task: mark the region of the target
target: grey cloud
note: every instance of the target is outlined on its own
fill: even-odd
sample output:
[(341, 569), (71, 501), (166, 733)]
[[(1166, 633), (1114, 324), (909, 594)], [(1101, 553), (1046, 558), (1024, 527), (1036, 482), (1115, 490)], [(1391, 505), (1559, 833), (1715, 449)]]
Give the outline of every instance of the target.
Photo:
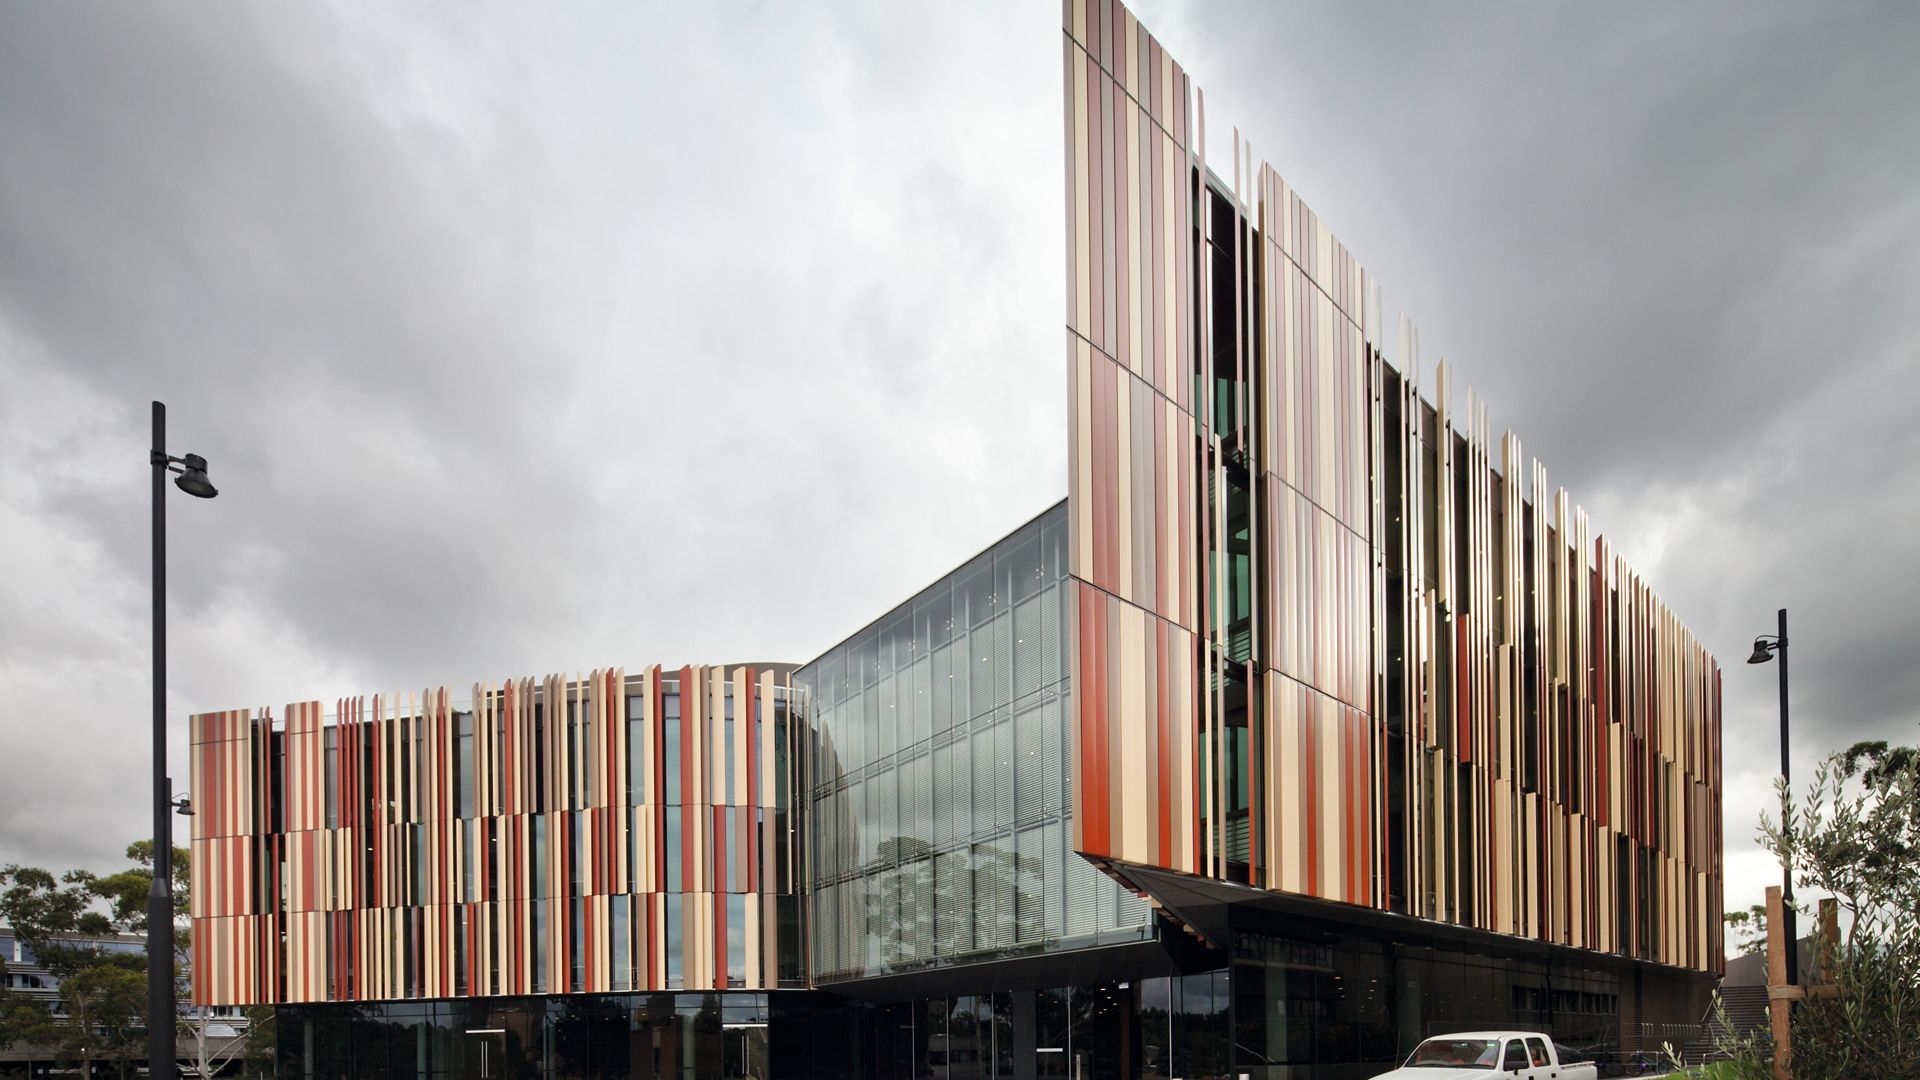
[[(169, 399), (176, 445), (213, 458), (222, 499), (174, 506), (175, 712), (618, 663), (813, 655), (1061, 494), (1059, 31), (1046, 4), (927, 11), (878, 3), (831, 7), (377, 7), (179, 9), (16, 5), (0, 15), (0, 452), (61, 462), (49, 475), (0, 470), (0, 522), (11, 567), (0, 587), (0, 732), (12, 758), (46, 766), (0, 793), (0, 857), (101, 863), (141, 828), (138, 720), (145, 715), (145, 406)], [(1217, 163), (1235, 123), (1304, 195), (1422, 329), (1426, 360), (1445, 355), (1726, 662), (1730, 767), (1758, 776), (1771, 769), (1772, 671), (1738, 664), (1779, 603), (1793, 608), (1802, 759), (1863, 736), (1915, 738), (1912, 541), (1920, 522), (1916, 435), (1901, 413), (1920, 389), (1920, 343), (1908, 299), (1920, 291), (1920, 130), (1906, 117), (1920, 78), (1904, 55), (1917, 15), (1899, 5), (1221, 7), (1142, 2), (1140, 14), (1205, 88)], [(1729, 844), (1752, 850), (1730, 807)]]

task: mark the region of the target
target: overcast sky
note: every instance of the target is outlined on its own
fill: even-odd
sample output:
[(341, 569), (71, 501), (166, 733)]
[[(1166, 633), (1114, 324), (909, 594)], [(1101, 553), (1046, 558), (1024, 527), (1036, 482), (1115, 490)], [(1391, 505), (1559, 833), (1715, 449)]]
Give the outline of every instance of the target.
[[(185, 713), (650, 661), (806, 660), (1065, 494), (1060, 50), (1057, 3), (947, 5), (378, 5), (0, 5), (0, 745), (0, 862), (106, 866), (148, 826), (148, 402), (168, 401), (172, 451), (207, 455), (220, 499), (170, 498), (173, 762), (184, 787)], [(1426, 364), (1444, 356), (1693, 627), (1726, 664), (1728, 908), (1744, 907), (1775, 874), (1750, 838), (1776, 766), (1774, 671), (1739, 662), (1782, 604), (1792, 609), (1796, 771), (1857, 738), (1919, 739), (1920, 460), (1920, 133), (1912, 5), (1203, 5), (1141, 2), (1137, 10), (1205, 89), (1212, 148), (1226, 152), (1234, 125), (1307, 199), (1421, 328)]]

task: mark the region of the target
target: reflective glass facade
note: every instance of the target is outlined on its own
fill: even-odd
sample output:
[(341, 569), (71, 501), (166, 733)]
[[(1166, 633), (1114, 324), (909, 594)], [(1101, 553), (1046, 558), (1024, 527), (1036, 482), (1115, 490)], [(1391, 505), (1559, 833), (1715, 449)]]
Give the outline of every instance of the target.
[(816, 1076), (814, 1047), (820, 1013), (837, 1010), (810, 995), (738, 992), (509, 998), (377, 1003), (348, 1008), (330, 1005), (286, 1007), (279, 1011), (278, 1076), (305, 1080), (503, 1080), (576, 1077), (597, 1080), (706, 1080), (710, 1078), (795, 1078)]
[(1054, 507), (794, 674), (795, 685), (807, 694), (813, 714), (808, 835), (812, 971), (817, 984), (1025, 954), (1044, 949), (1140, 940), (1151, 935), (1150, 909), (1071, 851), (1068, 714), (1070, 594), (1065, 586), (1066, 503)]

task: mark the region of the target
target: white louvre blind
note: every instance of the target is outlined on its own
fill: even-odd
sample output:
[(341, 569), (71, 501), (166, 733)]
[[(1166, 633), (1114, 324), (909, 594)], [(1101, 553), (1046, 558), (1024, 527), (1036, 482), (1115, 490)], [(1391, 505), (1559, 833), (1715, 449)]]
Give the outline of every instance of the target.
[(1006, 841), (974, 845), (974, 896), (975, 902), (976, 948), (983, 950), (1007, 948), (1013, 944), (1014, 868), (1009, 845)]
[(1014, 609), (1013, 622), (1012, 665), (1013, 669), (1012, 701), (1018, 701), (1044, 686), (1045, 652), (1043, 629), (1043, 612), (1051, 598), (1049, 593), (1041, 593), (1020, 602)]

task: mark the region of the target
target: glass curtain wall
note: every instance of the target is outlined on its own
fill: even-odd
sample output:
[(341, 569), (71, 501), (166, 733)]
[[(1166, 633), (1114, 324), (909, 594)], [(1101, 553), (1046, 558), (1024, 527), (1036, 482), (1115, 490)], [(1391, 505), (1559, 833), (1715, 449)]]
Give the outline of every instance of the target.
[(756, 993), (643, 994), (286, 1006), (279, 1009), (278, 1075), (303, 1080), (650, 1080), (776, 1080), (816, 1075), (813, 1028), (825, 1005), (806, 996)]
[(1139, 940), (1151, 935), (1150, 909), (1071, 852), (1068, 755), (1070, 591), (1065, 587), (1067, 519), (1064, 501), (796, 673), (795, 682), (809, 690), (813, 717), (809, 831), (813, 974), (822, 983), (1025, 954), (1061, 945)]

